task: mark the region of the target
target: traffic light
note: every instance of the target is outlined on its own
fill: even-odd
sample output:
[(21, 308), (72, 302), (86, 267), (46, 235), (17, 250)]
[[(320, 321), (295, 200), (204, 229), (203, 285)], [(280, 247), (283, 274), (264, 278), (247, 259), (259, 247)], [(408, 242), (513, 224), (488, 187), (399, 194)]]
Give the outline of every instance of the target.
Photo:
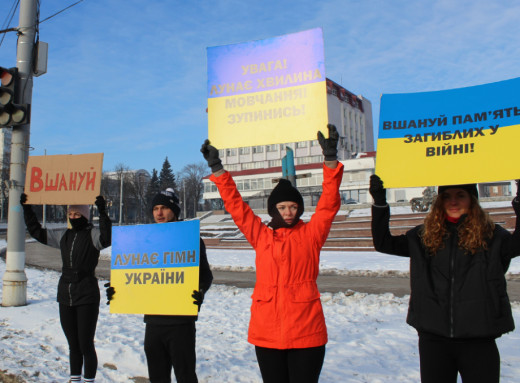
[(0, 127), (7, 127), (26, 124), (29, 123), (29, 110), (28, 105), (17, 104), (20, 98), (20, 80), (17, 68), (6, 68), (0, 67), (0, 78), (1, 82), (0, 93)]

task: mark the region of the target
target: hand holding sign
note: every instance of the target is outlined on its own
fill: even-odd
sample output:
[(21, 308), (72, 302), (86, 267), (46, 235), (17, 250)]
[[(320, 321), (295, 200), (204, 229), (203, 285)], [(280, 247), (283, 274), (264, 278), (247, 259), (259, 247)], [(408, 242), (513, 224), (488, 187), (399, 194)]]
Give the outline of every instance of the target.
[(214, 147), (210, 145), (210, 140), (206, 139), (203, 144), (200, 150), (203, 155), (204, 159), (208, 162), (208, 165), (211, 169), (213, 173), (223, 169), (222, 162), (219, 156), (218, 150)]
[(370, 178), (370, 182), (369, 191), (374, 201), (374, 204), (378, 206), (384, 206), (387, 204), (386, 195), (386, 190), (384, 187), (383, 182), (379, 176), (373, 174)]
[(105, 200), (103, 196), (100, 195), (96, 197), (95, 204), (97, 208), (100, 215), (102, 214), (106, 214), (106, 204)]
[(198, 310), (200, 313), (200, 309), (204, 299), (204, 292), (201, 290), (193, 290), (192, 298), (194, 299), (193, 305), (194, 304), (198, 306)]
[(333, 161), (337, 160), (337, 146), (339, 138), (339, 135), (336, 128), (334, 124), (328, 124), (327, 126), (329, 134), (329, 138), (327, 140), (319, 130), (317, 136), (317, 137), (326, 161)]

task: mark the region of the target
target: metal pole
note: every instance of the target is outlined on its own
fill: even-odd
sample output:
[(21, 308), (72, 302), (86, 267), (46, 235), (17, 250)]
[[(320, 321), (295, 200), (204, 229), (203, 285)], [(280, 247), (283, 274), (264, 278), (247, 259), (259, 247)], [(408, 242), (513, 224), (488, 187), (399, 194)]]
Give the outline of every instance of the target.
[[(2, 306), (21, 306), (26, 305), (26, 298), (27, 278), (24, 270), (25, 264), (25, 227), (22, 210), (19, 200), (24, 187), (26, 167), (30, 140), (30, 124), (13, 127), (12, 135), (9, 192), (8, 219), (7, 250), (6, 255), (6, 270), (3, 277)], [(16, 101), (26, 104), (31, 104), (33, 83), (32, 76), (33, 53), (37, 21), (36, 8), (36, 0), (20, 0), (19, 33), (17, 48), (17, 67), (21, 77), (21, 84), (22, 94), (21, 99)]]
[(186, 216), (186, 199), (185, 182), (187, 180), (183, 179), (183, 219), (184, 219), (188, 218)]
[[(43, 204), (42, 209), (43, 207), (43, 214), (42, 227), (45, 228), (46, 228), (46, 204)], [(44, 151), (44, 155), (46, 156), (46, 148)]]
[(120, 191), (120, 197), (119, 216), (119, 226), (123, 225), (122, 224), (122, 218), (123, 200), (123, 171), (121, 171)]

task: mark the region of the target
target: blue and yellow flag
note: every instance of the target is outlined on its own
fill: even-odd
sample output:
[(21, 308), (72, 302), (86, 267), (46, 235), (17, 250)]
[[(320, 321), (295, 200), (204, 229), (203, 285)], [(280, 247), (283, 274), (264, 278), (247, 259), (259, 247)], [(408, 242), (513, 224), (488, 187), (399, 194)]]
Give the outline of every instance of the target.
[(199, 290), (199, 277), (200, 225), (198, 220), (193, 221), (114, 227), (112, 235), (111, 276), (111, 285), (115, 290), (114, 297), (110, 304), (110, 313), (156, 314), (161, 315), (197, 315), (198, 307), (194, 305), (192, 296), (193, 290)]
[(403, 94), (384, 94), (381, 98), (379, 133), (377, 149), (376, 172), (388, 188), (429, 186), (499, 181), (520, 178), (520, 169), (518, 165), (518, 145), (520, 141), (520, 78), (465, 88), (431, 92)]
[(314, 140), (319, 129), (326, 131), (328, 117), (324, 58), (323, 35), (321, 28), (314, 29), (264, 40), (207, 48), (208, 64), (208, 136), (212, 144), (218, 148), (229, 148)]

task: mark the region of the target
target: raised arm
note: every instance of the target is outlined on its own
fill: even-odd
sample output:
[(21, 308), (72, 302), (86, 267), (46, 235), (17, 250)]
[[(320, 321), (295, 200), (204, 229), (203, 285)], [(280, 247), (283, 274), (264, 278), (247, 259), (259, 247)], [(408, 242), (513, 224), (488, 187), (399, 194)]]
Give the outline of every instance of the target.
[(22, 206), (24, 214), (24, 220), (28, 231), (31, 236), (39, 242), (43, 244), (47, 244), (47, 231), (42, 227), (37, 218), (31, 206), (33, 205), (27, 204), (27, 196), (25, 193), (21, 193), (20, 202)]
[(392, 236), (389, 229), (390, 213), (390, 209), (386, 199), (386, 190), (380, 177), (374, 174), (370, 178), (370, 184), (369, 191), (374, 201), (372, 208), (372, 218), (371, 227), (374, 246), (377, 251), (389, 254), (403, 256), (409, 256), (406, 235)]
[(327, 140), (319, 130), (317, 134), (318, 141), (322, 149), (322, 152), (324, 156), (324, 161), (326, 166), (332, 169), (336, 168), (338, 164), (337, 157), (337, 144), (339, 140), (339, 134), (336, 129), (335, 125), (329, 124), (327, 125), (329, 136)]
[(229, 172), (224, 170), (218, 154), (218, 150), (210, 144), (209, 140), (206, 139), (200, 150), (212, 171), (210, 178), (216, 185), (223, 200), (226, 209), (231, 215), (235, 223), (251, 245), (255, 247), (261, 232), (268, 229), (262, 222), (261, 218), (256, 216), (250, 206), (244, 202)]
[(103, 196), (100, 195), (96, 197), (95, 204), (97, 207), (99, 215), (99, 234), (94, 234), (95, 232), (93, 230), (93, 238), (95, 246), (100, 250), (107, 247), (111, 246), (111, 236), (112, 224), (110, 219), (106, 211), (106, 204), (105, 200)]

